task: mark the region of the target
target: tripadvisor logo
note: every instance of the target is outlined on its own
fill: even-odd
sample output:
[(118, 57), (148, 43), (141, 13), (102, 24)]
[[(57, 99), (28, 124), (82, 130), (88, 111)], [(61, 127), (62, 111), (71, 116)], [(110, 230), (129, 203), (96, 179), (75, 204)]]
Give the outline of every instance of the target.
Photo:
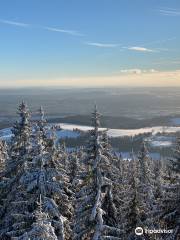
[(135, 230), (135, 234), (139, 236), (142, 235), (143, 235), (143, 228), (139, 227), (138, 226)]
[(148, 228), (143, 229), (142, 227), (136, 227), (135, 232), (136, 235), (139, 236), (145, 234), (143, 233), (148, 234), (163, 234), (161, 233), (165, 234), (169, 234), (173, 233), (173, 230), (171, 229), (146, 229)]

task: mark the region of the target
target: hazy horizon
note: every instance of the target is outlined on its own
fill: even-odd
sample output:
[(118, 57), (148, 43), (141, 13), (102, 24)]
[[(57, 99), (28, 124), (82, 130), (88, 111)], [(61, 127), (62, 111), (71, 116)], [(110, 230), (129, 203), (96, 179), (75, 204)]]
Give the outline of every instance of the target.
[(105, 116), (116, 116), (138, 118), (149, 118), (161, 116), (172, 116), (175, 114), (180, 114), (180, 109), (179, 105), (180, 99), (180, 91), (179, 87), (139, 87), (99, 88), (56, 88), (42, 87), (40, 88), (32, 88), (0, 89), (0, 118), (4, 119), (10, 116), (16, 116), (16, 110), (18, 106), (22, 101), (22, 100), (26, 102), (33, 112), (37, 112), (40, 106), (43, 106), (47, 115), (52, 116), (88, 115), (92, 110), (95, 103), (97, 104), (100, 112)]

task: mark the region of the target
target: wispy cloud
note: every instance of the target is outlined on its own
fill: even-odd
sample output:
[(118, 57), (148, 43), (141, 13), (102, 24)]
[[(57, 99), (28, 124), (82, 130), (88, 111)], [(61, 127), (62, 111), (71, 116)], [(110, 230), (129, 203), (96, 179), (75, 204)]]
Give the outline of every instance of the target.
[(136, 46), (132, 46), (134, 47), (127, 47), (128, 50), (136, 51), (143, 52), (156, 52), (156, 50), (153, 50), (148, 48)]
[(59, 28), (47, 27), (41, 27), (44, 29), (52, 32), (56, 32), (63, 33), (76, 36), (84, 36), (84, 35), (78, 32), (79, 31), (71, 30), (63, 29)]
[(178, 39), (175, 37), (170, 37), (172, 38), (163, 39), (150, 42), (143, 43), (139, 44), (141, 46), (139, 47), (128, 47), (127, 49), (136, 51), (147, 52), (157, 52), (166, 51), (170, 51), (170, 49), (168, 48), (161, 47), (157, 47), (154, 49), (147, 48), (147, 46), (152, 45), (162, 46), (163, 43), (168, 43), (166, 42), (172, 41)]
[(91, 46), (93, 46), (101, 48), (115, 48), (119, 46), (119, 44), (106, 43), (94, 42), (85, 42), (84, 44)]
[(0, 23), (5, 24), (11, 25), (13, 26), (22, 27), (27, 28), (25, 27), (30, 27), (38, 29), (41, 29), (53, 32), (57, 32), (71, 35), (76, 36), (82, 36), (84, 35), (78, 32), (78, 31), (66, 29), (61, 28), (57, 28), (44, 26), (34, 25), (21, 22), (12, 21), (8, 20), (0, 19)]
[(124, 69), (120, 70), (120, 73), (126, 74), (130, 73), (137, 74), (141, 74), (142, 72), (142, 70), (137, 68), (133, 68), (135, 69)]
[(132, 69), (122, 69), (121, 68), (120, 73), (125, 74), (135, 74), (150, 73), (154, 73), (158, 71), (154, 69), (144, 69), (134, 68)]
[(28, 24), (20, 22), (13, 21), (5, 20), (0, 19), (0, 23), (11, 25), (21, 27), (28, 27), (31, 25), (29, 24)]
[(180, 16), (180, 10), (171, 8), (163, 8), (158, 10), (161, 15), (168, 16), (177, 17), (175, 16)]
[(157, 46), (155, 49), (147, 48), (147, 46), (152, 45), (160, 45), (160, 46), (164, 43), (178, 39), (175, 37), (170, 37), (170, 38), (158, 40), (150, 42), (144, 43), (140, 43), (136, 45), (138, 46), (132, 46), (126, 47), (121, 45), (123, 44), (106, 43), (98, 42), (84, 42), (84, 44), (91, 46), (102, 48), (113, 48), (120, 47), (121, 51), (126, 50), (136, 51), (143, 52), (156, 52), (165, 51), (169, 51), (169, 48), (165, 48), (161, 47), (157, 48)]

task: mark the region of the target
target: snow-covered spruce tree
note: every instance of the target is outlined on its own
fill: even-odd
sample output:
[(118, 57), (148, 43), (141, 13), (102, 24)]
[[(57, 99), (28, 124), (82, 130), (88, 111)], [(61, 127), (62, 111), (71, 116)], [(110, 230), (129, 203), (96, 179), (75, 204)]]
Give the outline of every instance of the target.
[[(158, 222), (156, 222), (155, 217), (157, 210), (156, 202), (154, 195), (154, 184), (153, 180), (154, 176), (152, 170), (152, 160), (149, 156), (147, 148), (144, 142), (143, 142), (137, 158), (132, 161), (132, 166), (129, 168), (133, 170), (131, 174), (130, 172), (128, 184), (130, 189), (126, 191), (127, 193), (125, 200), (126, 209), (128, 208), (127, 203), (132, 209), (128, 211), (129, 217), (128, 221), (130, 221), (132, 227), (134, 224), (134, 229), (131, 231), (134, 231), (136, 227), (139, 227), (153, 229), (159, 227)], [(129, 233), (129, 239), (136, 239), (138, 236), (133, 236), (133, 232), (130, 232), (127, 227), (126, 229)], [(146, 239), (153, 239), (154, 236), (151, 235), (147, 236), (147, 235), (143, 237)], [(134, 216), (134, 219), (130, 217)]]
[(128, 171), (124, 173), (123, 182), (122, 180), (121, 199), (121, 227), (124, 231), (123, 238), (125, 240), (131, 240), (140, 239), (135, 235), (135, 231), (136, 227), (138, 227), (142, 226), (142, 223), (140, 217), (140, 213), (139, 211), (141, 207), (141, 204), (138, 197), (137, 176), (137, 160), (134, 155), (133, 156), (132, 160), (125, 162), (128, 166)]
[(139, 197), (142, 204), (142, 212), (141, 218), (142, 216), (142, 223), (144, 220), (146, 224), (150, 226), (153, 225), (153, 222), (151, 222), (151, 217), (153, 217), (153, 212), (155, 209), (155, 205), (152, 182), (153, 176), (153, 174), (151, 170), (151, 160), (149, 157), (148, 151), (146, 145), (144, 141), (138, 156), (138, 181)]
[[(70, 222), (72, 213), (72, 207), (70, 202), (70, 198), (71, 192), (68, 188), (69, 186), (68, 181), (68, 177), (61, 162), (61, 159), (58, 159), (58, 154), (56, 148), (55, 141), (56, 143), (55, 134), (55, 130), (53, 127), (52, 131), (52, 135), (49, 141), (48, 151), (47, 153), (46, 148), (43, 144), (44, 142), (42, 136), (42, 131), (40, 131), (39, 142), (39, 154), (35, 157), (34, 162), (36, 168), (31, 168), (29, 174), (31, 181), (26, 183), (27, 187), (32, 188), (31, 192), (42, 195), (43, 208), (44, 212), (48, 214), (49, 218), (49, 221), (53, 227), (58, 240), (70, 240), (71, 238)], [(31, 176), (35, 176), (33, 180)], [(34, 205), (34, 197), (32, 200)], [(25, 176), (25, 180), (27, 179)]]
[[(19, 180), (21, 177), (27, 166), (27, 161), (31, 160), (30, 152), (31, 150), (31, 134), (30, 113), (28, 107), (23, 101), (19, 106), (18, 110), (18, 114), (20, 118), (19, 121), (15, 123), (12, 129), (13, 137), (10, 144), (10, 155), (5, 168), (4, 177), (1, 186), (2, 194), (1, 198), (2, 204), (2, 208), (0, 212), (0, 236), (3, 238), (9, 237), (6, 234), (12, 225), (12, 220), (11, 211), (15, 206), (11, 203), (15, 201), (15, 195), (19, 193), (17, 189), (18, 189)], [(19, 205), (21, 209), (25, 208), (22, 201)], [(20, 196), (19, 203), (22, 199)]]
[(15, 123), (13, 127), (12, 132), (14, 136), (11, 140), (8, 161), (6, 161), (5, 172), (4, 170), (3, 179), (1, 182), (1, 200), (0, 221), (0, 235), (5, 233), (8, 227), (11, 223), (10, 218), (8, 218), (9, 214), (8, 208), (12, 198), (14, 200), (14, 195), (17, 191), (18, 185), (19, 180), (27, 164), (26, 163), (32, 159), (30, 154), (31, 150), (31, 133), (30, 114), (27, 106), (23, 101), (18, 108), (18, 112), (20, 119), (19, 121)]
[(39, 117), (39, 118), (37, 122), (37, 125), (41, 134), (41, 139), (42, 137), (44, 147), (47, 147), (48, 143), (48, 133), (47, 133), (49, 129), (47, 123), (45, 116), (45, 114), (44, 110), (42, 106), (41, 105), (38, 111)]
[[(154, 195), (153, 182), (153, 180), (154, 176), (152, 170), (151, 172), (152, 166), (152, 159), (150, 159), (147, 148), (145, 142), (142, 143), (141, 149), (138, 155), (137, 168), (137, 182), (136, 180), (137, 188), (137, 200), (139, 204), (138, 209), (139, 207), (138, 212), (140, 223), (140, 227), (145, 228), (153, 229), (155, 228), (159, 229), (159, 225), (158, 221), (155, 221), (155, 216), (157, 212), (157, 207)], [(147, 236), (147, 239), (152, 239), (150, 238), (155, 236)]]
[(162, 160), (160, 159), (158, 160), (154, 160), (153, 163), (154, 180), (153, 182), (154, 184), (154, 196), (156, 200), (158, 203), (158, 205), (161, 201), (162, 195), (162, 174), (163, 176), (162, 167)]
[[(123, 198), (122, 194), (124, 190), (124, 184), (123, 180), (124, 180), (126, 161), (123, 161), (123, 159), (112, 151), (112, 148), (109, 142), (108, 136), (107, 134), (107, 130), (101, 132), (102, 134), (103, 135), (100, 135), (101, 146), (104, 148), (102, 149), (103, 155), (109, 160), (105, 164), (101, 164), (103, 165), (104, 172), (106, 173), (106, 178), (107, 178), (113, 183), (107, 195), (109, 199), (110, 199), (113, 194), (113, 198), (111, 202), (113, 201), (113, 209), (115, 205), (116, 211), (116, 213), (113, 218), (114, 223), (118, 228), (122, 229), (121, 219), (122, 215), (122, 202), (123, 204), (122, 198)], [(107, 212), (108, 212), (108, 204), (104, 200), (103, 209)], [(111, 216), (111, 212), (114, 212), (110, 210), (108, 215), (107, 213), (107, 220), (109, 218), (110, 219), (109, 215)]]
[[(106, 176), (114, 182), (119, 183), (120, 179), (122, 178), (120, 169), (119, 168), (122, 162), (119, 161), (121, 161), (112, 150), (112, 148), (109, 142), (109, 140), (107, 132), (109, 130), (105, 130), (101, 131), (100, 137), (99, 139), (101, 143), (102, 149), (102, 154), (108, 159), (108, 163), (104, 165), (107, 166), (106, 171)], [(108, 169), (110, 166), (110, 172)]]
[(162, 201), (163, 197), (163, 177), (164, 173), (163, 170), (163, 166), (162, 159), (158, 159), (160, 160), (154, 160), (153, 163), (153, 168), (154, 176), (152, 181), (153, 185), (153, 190), (156, 206), (154, 213), (154, 220), (160, 227), (161, 210)]
[(17, 176), (17, 172), (21, 167), (21, 166), (25, 159), (30, 158), (31, 154), (30, 155), (31, 147), (31, 142), (32, 130), (30, 120), (30, 112), (27, 106), (23, 101), (19, 106), (18, 110), (19, 120), (14, 125), (12, 129), (13, 136), (11, 142), (10, 157), (8, 162), (7, 163), (6, 171), (8, 176)]
[(43, 213), (48, 214), (48, 221), (51, 225), (58, 240), (70, 240), (71, 238), (70, 222), (72, 208), (68, 197), (71, 193), (68, 189), (68, 178), (63, 168), (59, 162), (58, 155), (56, 150), (54, 133), (49, 140), (48, 153), (43, 137), (43, 133), (37, 125), (35, 135), (36, 137), (33, 142), (34, 146), (33, 151), (31, 155), (32, 157), (31, 161), (25, 160), (21, 166), (21, 173), (13, 185), (12, 191), (6, 199), (6, 214), (4, 214), (1, 226), (0, 236), (4, 238), (12, 238), (23, 239), (25, 233), (30, 233), (34, 234), (34, 227), (37, 226), (34, 218), (34, 214), (37, 209), (37, 199), (40, 194), (42, 198)]
[(167, 169), (163, 179), (163, 191), (162, 206), (161, 223), (163, 228), (172, 229), (174, 234), (170, 234), (169, 238), (166, 239), (174, 240), (178, 239), (180, 236), (180, 138), (177, 139), (176, 147), (174, 150), (174, 157), (170, 159), (167, 163)]
[(101, 144), (103, 148), (104, 152), (102, 153), (105, 155), (107, 155), (107, 157), (111, 158), (113, 157), (111, 153), (111, 147), (109, 141), (109, 139), (107, 133), (107, 129), (101, 132)]
[(110, 171), (110, 165), (107, 157), (103, 155), (103, 147), (100, 140), (101, 135), (98, 129), (100, 124), (99, 121), (99, 117), (100, 115), (97, 110), (97, 108), (95, 105), (95, 109), (92, 115), (92, 122), (94, 129), (91, 131), (90, 136), (89, 144), (87, 150), (88, 157), (86, 162), (88, 166), (87, 172), (85, 177), (83, 180), (80, 190), (77, 194), (75, 214), (74, 229), (73, 228), (74, 235), (73, 240), (103, 240), (107, 239), (111, 240), (120, 239), (120, 231), (116, 227), (116, 210), (113, 201), (112, 190), (112, 182), (106, 177), (107, 169)]
[[(124, 174), (122, 184), (121, 196), (122, 202), (121, 208), (122, 214), (121, 221), (121, 225), (124, 231), (123, 239), (131, 240), (138, 239), (142, 238), (135, 235), (135, 231), (136, 227), (139, 227), (152, 229), (157, 228), (158, 230), (159, 224), (155, 221), (155, 216), (157, 213), (157, 204), (155, 200), (154, 193), (154, 185), (152, 169), (151, 165), (152, 163), (150, 158), (149, 158), (147, 149), (145, 143), (143, 143), (137, 159), (132, 151), (132, 159), (129, 161), (125, 161), (123, 169), (124, 169)], [(144, 239), (154, 239), (154, 235), (143, 235)]]
[(13, 237), (10, 239), (15, 240), (58, 240), (58, 239), (55, 233), (55, 229), (53, 228), (50, 219), (49, 221), (48, 213), (47, 215), (44, 211), (43, 213), (42, 206), (41, 196), (40, 194), (40, 199), (38, 203), (37, 202), (38, 208), (34, 211), (33, 216), (33, 222), (31, 230), (27, 231), (22, 235), (18, 237)]
[(6, 162), (8, 161), (8, 151), (6, 142), (4, 140), (0, 140), (0, 180), (1, 178), (4, 174)]
[(66, 171), (67, 173), (69, 170), (69, 166), (68, 157), (68, 153), (67, 151), (65, 142), (60, 142), (60, 139), (57, 145), (57, 147), (59, 158), (60, 160), (61, 158), (61, 163)]
[[(7, 184), (7, 183), (4, 176), (5, 176), (5, 167), (6, 163), (8, 160), (7, 146), (5, 141), (1, 141), (0, 139), (0, 220), (2, 216), (2, 214), (4, 211), (4, 203), (5, 191)], [(1, 224), (1, 220), (0, 221)]]
[(81, 167), (79, 163), (79, 160), (76, 152), (72, 152), (74, 153), (69, 154), (68, 163), (69, 161), (69, 175), (71, 184), (72, 184), (75, 188), (78, 183), (79, 178), (79, 174)]

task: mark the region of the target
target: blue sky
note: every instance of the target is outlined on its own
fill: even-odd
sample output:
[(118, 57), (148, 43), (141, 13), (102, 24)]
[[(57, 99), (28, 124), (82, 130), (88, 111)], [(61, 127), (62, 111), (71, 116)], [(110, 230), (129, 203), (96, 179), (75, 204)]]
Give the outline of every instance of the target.
[(98, 76), (109, 76), (121, 74), (139, 73), (175, 71), (180, 69), (180, 0), (52, 0), (33, 0), (29, 1), (19, 0), (0, 0), (0, 86), (16, 83), (17, 80), (34, 82), (40, 79), (50, 83), (51, 79), (58, 79), (58, 83), (61, 84), (61, 79)]

